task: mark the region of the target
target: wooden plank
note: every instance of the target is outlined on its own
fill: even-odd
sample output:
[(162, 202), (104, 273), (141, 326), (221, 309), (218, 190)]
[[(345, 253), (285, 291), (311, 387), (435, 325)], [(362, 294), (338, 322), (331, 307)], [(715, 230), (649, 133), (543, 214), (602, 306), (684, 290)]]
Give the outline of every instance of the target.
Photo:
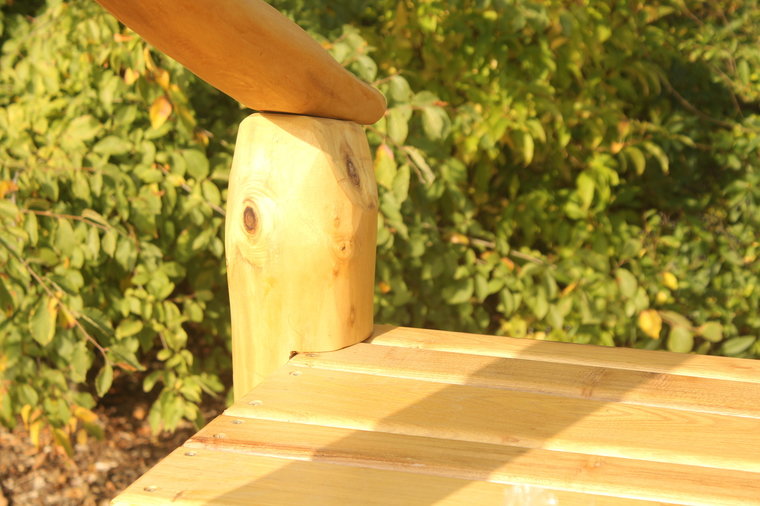
[(433, 504), (470, 506), (474, 504), (495, 504), (570, 505), (627, 506), (650, 505), (654, 503), (539, 489), (534, 487), (508, 485), (359, 467), (238, 454), (181, 447), (171, 454), (133, 484), (113, 501), (113, 506), (168, 504), (241, 505), (274, 506), (302, 504), (316, 504), (330, 506), (342, 506), (355, 504), (372, 505), (422, 505)]
[(158, 48), (181, 63), (198, 76), (252, 109), (263, 111), (275, 111), (352, 120), (360, 123), (371, 124), (381, 118), (385, 110), (385, 100), (382, 94), (347, 71), (318, 43), (294, 23), (262, 0), (97, 0), (121, 21)]
[(589, 400), (461, 385), (444, 385), (423, 381), (285, 366), (263, 384), (226, 411), (228, 415), (386, 432), (572, 452), (602, 456), (611, 456), (660, 462), (760, 472), (760, 433), (755, 419)]
[(399, 347), (359, 344), (336, 352), (299, 354), (289, 362), (294, 366), (353, 372), (454, 384), (507, 389), (613, 402), (618, 402), (760, 418), (760, 383), (752, 383), (570, 364), (559, 364), (546, 361), (498, 358), (450, 352), (443, 352)]
[(474, 354), (499, 357), (516, 358), (621, 369), (758, 383), (760, 383), (760, 360), (755, 360), (655, 351), (530, 340), (425, 329), (418, 329), (376, 324), (374, 334), (366, 342), (375, 344)]
[(219, 416), (186, 443), (186, 447), (209, 449), (255, 455), (277, 457), (409, 472), (575, 492), (707, 506), (760, 504), (760, 474), (693, 466), (657, 463), (630, 459), (591, 456), (574, 453), (520, 448), (512, 446), (456, 441), (444, 441), (433, 438), (289, 423), (243, 418)]

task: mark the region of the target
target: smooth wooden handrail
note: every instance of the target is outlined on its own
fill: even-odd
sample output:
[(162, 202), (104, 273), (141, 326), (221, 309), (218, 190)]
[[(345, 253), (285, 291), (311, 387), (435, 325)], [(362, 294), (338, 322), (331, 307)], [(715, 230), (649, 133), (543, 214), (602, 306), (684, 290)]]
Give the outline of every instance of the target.
[(382, 94), (347, 71), (301, 28), (262, 0), (96, 0), (120, 20), (160, 50), (177, 60), (198, 76), (247, 106), (259, 111), (282, 112), (348, 120), (370, 125), (381, 118), (385, 111), (385, 100)]

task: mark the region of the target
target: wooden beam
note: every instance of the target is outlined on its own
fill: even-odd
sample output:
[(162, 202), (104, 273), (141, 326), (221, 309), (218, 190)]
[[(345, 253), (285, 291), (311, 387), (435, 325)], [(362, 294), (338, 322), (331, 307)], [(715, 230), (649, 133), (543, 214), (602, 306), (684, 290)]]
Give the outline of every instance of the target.
[(353, 122), (280, 114), (255, 114), (244, 120), (240, 127), (229, 183), (225, 236), (232, 324), (234, 389), (236, 399), (249, 391), (268, 374), (286, 362), (293, 352), (334, 350), (359, 342), (372, 333), (377, 209), (377, 194), (370, 152), (362, 128)]
[(382, 94), (347, 71), (302, 29), (262, 0), (96, 0), (121, 21), (163, 52), (175, 59), (201, 78), (247, 106), (259, 111), (276, 111), (350, 120), (365, 124), (375, 123), (385, 112), (385, 100)]

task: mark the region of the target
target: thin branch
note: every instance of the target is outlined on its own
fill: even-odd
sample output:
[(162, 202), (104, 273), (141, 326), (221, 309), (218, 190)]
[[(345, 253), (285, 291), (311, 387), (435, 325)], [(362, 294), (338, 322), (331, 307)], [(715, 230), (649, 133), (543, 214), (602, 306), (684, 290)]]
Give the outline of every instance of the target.
[(82, 216), (59, 213), (55, 213), (48, 211), (44, 211), (29, 209), (22, 209), (21, 212), (43, 216), (60, 219), (66, 219), (83, 222), (90, 225), (105, 231), (110, 231), (113, 227), (109, 227), (88, 218)]
[[(70, 314), (74, 317), (74, 323), (84, 336), (103, 356), (106, 361), (108, 361), (105, 348), (99, 344), (95, 338), (88, 333), (79, 320), (84, 316), (72, 309), (59, 298), (46, 283), (38, 273), (15, 251), (9, 246), (5, 240), (0, 237), (0, 242), (25, 268), (36, 282), (40, 285), (50, 298), (54, 299)], [(59, 291), (64, 291), (55, 282), (50, 281)]]
[[(220, 216), (225, 217), (226, 213), (224, 209), (217, 205), (207, 201), (208, 200), (202, 199), (204, 203), (206, 203), (213, 211), (217, 212)], [(189, 194), (193, 193), (192, 192), (192, 188), (188, 185), (182, 181), (179, 186)], [(169, 174), (168, 169), (162, 165), (158, 165), (164, 174)]]
[(511, 256), (534, 263), (541, 265), (546, 265), (547, 262), (537, 257), (517, 251), (513, 250), (509, 252), (509, 256)]
[(744, 128), (743, 126), (724, 121), (710, 116), (697, 108), (682, 96), (671, 84), (668, 79), (662, 76), (662, 82), (670, 93), (671, 93), (682, 106), (704, 120), (718, 125), (730, 129), (738, 125), (740, 128)]

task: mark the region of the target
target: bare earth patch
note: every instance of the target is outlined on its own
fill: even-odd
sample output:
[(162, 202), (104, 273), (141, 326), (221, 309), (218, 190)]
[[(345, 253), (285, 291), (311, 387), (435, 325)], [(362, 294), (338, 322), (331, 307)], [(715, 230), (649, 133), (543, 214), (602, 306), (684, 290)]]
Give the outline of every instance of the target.
[[(51, 437), (42, 435), (40, 448), (35, 448), (29, 441), (28, 434), (20, 423), (12, 432), (0, 426), (0, 506), (53, 505), (107, 505), (112, 498), (193, 434), (196, 430), (189, 424), (184, 425), (172, 435), (166, 434), (152, 436), (146, 417), (148, 404), (143, 392), (109, 397), (109, 404), (94, 409), (104, 423), (105, 437), (101, 442), (90, 437), (85, 445), (75, 445), (73, 457), (68, 457), (62, 449), (54, 447)], [(203, 410), (207, 420), (220, 413), (224, 406), (221, 401), (212, 401), (212, 405)]]

